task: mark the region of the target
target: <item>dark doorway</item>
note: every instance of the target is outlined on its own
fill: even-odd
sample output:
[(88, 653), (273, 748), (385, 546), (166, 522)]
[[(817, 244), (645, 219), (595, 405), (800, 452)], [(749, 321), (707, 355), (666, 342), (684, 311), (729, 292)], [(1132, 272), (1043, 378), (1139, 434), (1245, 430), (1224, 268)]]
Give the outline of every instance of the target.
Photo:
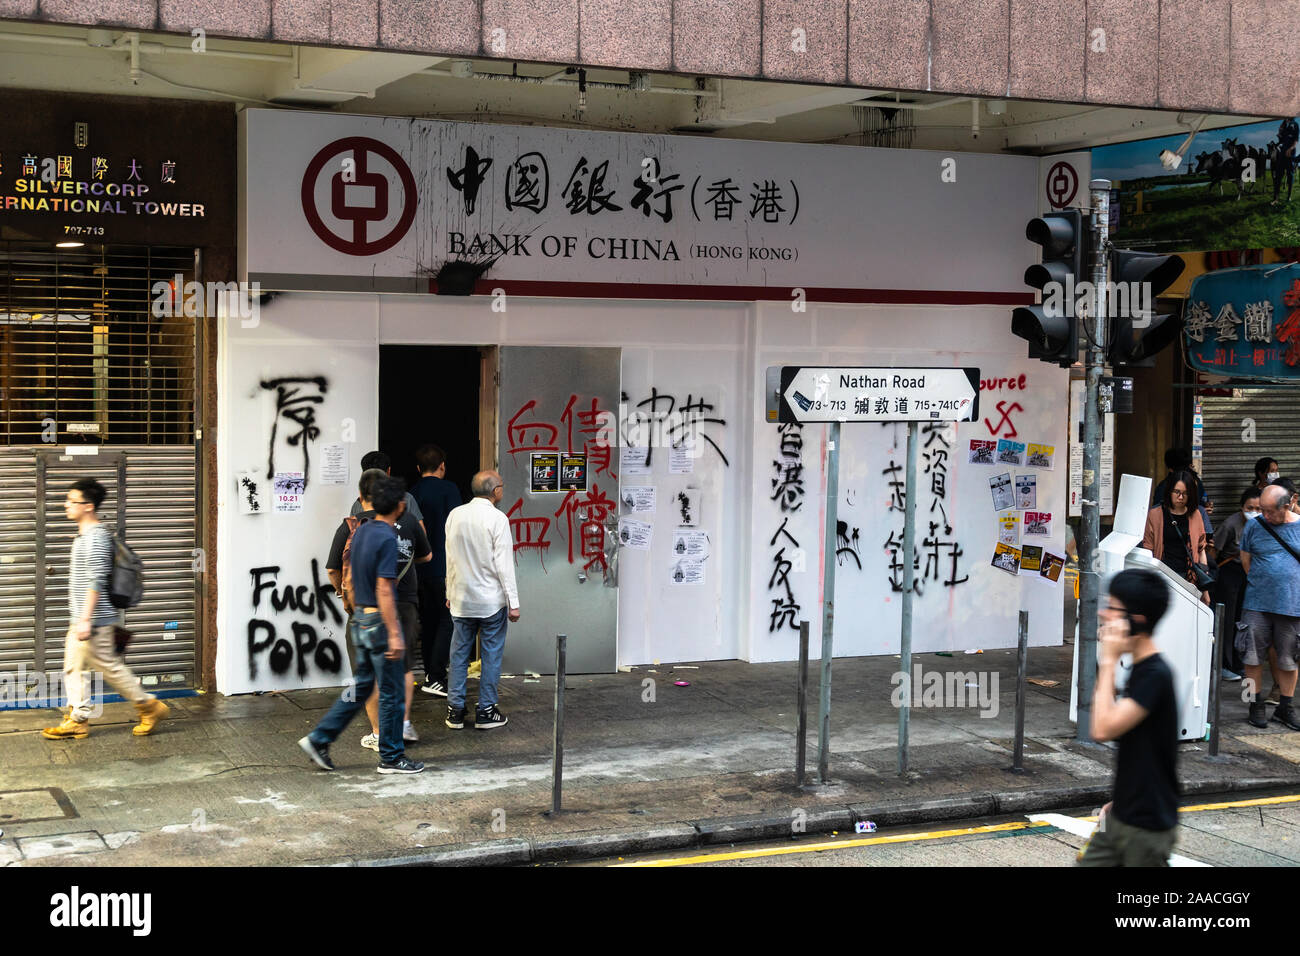
[(386, 345), (380, 347), (379, 404), (379, 446), (392, 458), (392, 474), (405, 480), (409, 489), (419, 477), (413, 456), (418, 447), (428, 442), (440, 446), (447, 455), (447, 478), (458, 486), (464, 501), (470, 500), (470, 482), (480, 465), (479, 423), (480, 353), (478, 347)]

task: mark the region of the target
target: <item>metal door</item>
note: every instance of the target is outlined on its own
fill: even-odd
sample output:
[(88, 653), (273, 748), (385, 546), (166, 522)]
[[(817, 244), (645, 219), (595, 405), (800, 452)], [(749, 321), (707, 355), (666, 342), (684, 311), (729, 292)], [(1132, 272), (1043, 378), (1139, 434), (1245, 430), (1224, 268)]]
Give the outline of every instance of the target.
[[(499, 385), (498, 467), (506, 486), (502, 505), (511, 520), (522, 621), (509, 627), (504, 663), (505, 672), (554, 673), (556, 634), (567, 634), (567, 669), (576, 673), (613, 672), (616, 668), (617, 597), (616, 564), (618, 481), (617, 411), (620, 395), (621, 349), (603, 348), (505, 347), (500, 349)], [(533, 455), (584, 453), (587, 458), (586, 490), (534, 490), (531, 481)]]

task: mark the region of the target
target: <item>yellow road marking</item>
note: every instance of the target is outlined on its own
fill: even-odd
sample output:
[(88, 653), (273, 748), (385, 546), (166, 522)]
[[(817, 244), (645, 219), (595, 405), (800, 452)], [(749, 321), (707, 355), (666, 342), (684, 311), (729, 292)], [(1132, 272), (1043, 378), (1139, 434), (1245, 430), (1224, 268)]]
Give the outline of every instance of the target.
[[(1050, 824), (1039, 822), (1011, 822), (1002, 824), (837, 841), (795, 846), (757, 849), (661, 860), (626, 862), (612, 865), (618, 867), (669, 867), (721, 861), (760, 858), (770, 856), (816, 852), (867, 846), (905, 843), (987, 833), (1050, 828)], [(1179, 812), (1186, 813), (1300, 802), (1300, 794), (1296, 794), (1180, 807)], [(1095, 823), (1097, 816), (1076, 818)]]
[(656, 867), (686, 865), (703, 862), (743, 859), (775, 855), (812, 852), (835, 849), (938, 839), (966, 835), (1049, 827), (1048, 823), (1012, 822), (994, 825), (987, 825), (918, 834), (905, 834), (830, 842), (797, 846), (759, 849), (653, 861), (639, 861), (614, 865), (622, 867)]

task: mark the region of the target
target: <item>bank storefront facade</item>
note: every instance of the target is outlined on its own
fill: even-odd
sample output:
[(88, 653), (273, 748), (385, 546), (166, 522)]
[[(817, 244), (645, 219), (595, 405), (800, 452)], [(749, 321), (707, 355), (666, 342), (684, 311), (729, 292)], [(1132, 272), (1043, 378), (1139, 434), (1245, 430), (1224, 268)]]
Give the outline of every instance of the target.
[[(224, 693), (337, 684), (347, 676), (343, 608), (324, 582), (329, 539), (355, 496), (361, 455), (377, 446), (394, 456), (394, 474), (411, 477), (410, 450), (428, 440), (444, 446), (457, 483), (482, 466), (503, 473), (524, 616), (507, 643), (507, 671), (550, 670), (556, 633), (568, 634), (570, 670), (596, 672), (657, 661), (793, 659), (802, 618), (818, 640), (823, 576), (837, 574), (836, 655), (896, 653), (901, 584), (903, 425), (845, 426), (833, 567), (823, 567), (825, 428), (766, 421), (767, 368), (781, 365), (978, 366), (982, 382), (980, 421), (923, 428), (917, 508), (917, 651), (1015, 646), (1017, 609), (1031, 610), (1032, 644), (1060, 643), (1062, 583), (1041, 570), (1065, 552), (1067, 371), (1025, 358), (1025, 343), (1010, 333), (1010, 306), (1027, 301), (1021, 273), (1037, 250), (1024, 239), (1024, 223), (1040, 211), (1040, 161), (1025, 157), (796, 145), (248, 109), (240, 116), (240, 278), (271, 292), (251, 319), (222, 321), (218, 349), (218, 689)], [(1000, 542), (1027, 558), (1019, 572), (993, 562)]]

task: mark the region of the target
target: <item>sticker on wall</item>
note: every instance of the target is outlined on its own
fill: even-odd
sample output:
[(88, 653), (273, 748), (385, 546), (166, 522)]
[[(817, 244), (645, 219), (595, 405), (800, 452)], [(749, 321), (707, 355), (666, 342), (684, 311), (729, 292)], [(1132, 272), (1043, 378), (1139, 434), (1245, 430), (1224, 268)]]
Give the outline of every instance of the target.
[(275, 513), (294, 513), (302, 511), (305, 486), (305, 477), (303, 472), (275, 472), (273, 490), (274, 505), (273, 509)]
[(1020, 525), (1019, 516), (1015, 513), (999, 517), (999, 542), (1012, 547), (1018, 546), (1020, 542)]
[(670, 577), (671, 583), (675, 585), (703, 585), (705, 581), (705, 561), (688, 558), (682, 558), (674, 563)]
[(631, 486), (621, 488), (619, 493), (621, 502), (626, 509), (633, 513), (653, 513), (655, 509), (655, 486)]
[(1027, 536), (1036, 536), (1051, 537), (1052, 516), (1051, 512), (1031, 511), (1025, 511), (1024, 516), (1023, 533)]
[(532, 452), (530, 456), (530, 492), (535, 494), (540, 493), (559, 492), (559, 482), (559, 456), (554, 453), (544, 453)]
[(1015, 504), (1015, 500), (1012, 485), (1012, 480), (1010, 472), (990, 477), (989, 482), (995, 511), (1001, 511), (1013, 508)]
[(1025, 545), (1021, 548), (1020, 573), (1038, 577), (1041, 568), (1044, 550), (1041, 546), (1031, 545)]
[(560, 465), (560, 480), (562, 488), (567, 491), (587, 492), (588, 457), (586, 453), (569, 453), (561, 456)]
[(1017, 510), (1037, 509), (1037, 477), (1032, 475), (1017, 475), (1015, 479), (1016, 505)]
[(342, 485), (348, 483), (349, 468), (346, 444), (341, 442), (321, 444), (321, 456), (320, 479), (322, 484), (337, 484)]
[(645, 476), (652, 474), (652, 468), (647, 462), (650, 457), (650, 449), (645, 447), (623, 446), (620, 452), (620, 476)]
[(263, 486), (263, 480), (259, 471), (251, 470), (237, 473), (237, 483), (238, 513), (242, 515), (254, 515), (263, 513), (265, 509)]
[(619, 540), (622, 546), (638, 550), (649, 550), (652, 542), (653, 530), (653, 525), (649, 522), (629, 517), (621, 517), (619, 524)]
[(694, 439), (683, 438), (680, 442), (669, 449), (669, 474), (692, 474), (696, 452)]
[(709, 543), (707, 533), (702, 531), (674, 531), (673, 538), (673, 554), (678, 557), (685, 557), (702, 560), (709, 556)]
[(1043, 555), (1039, 572), (1040, 578), (1054, 584), (1059, 584), (1065, 562), (1063, 557), (1046, 551)]
[(972, 439), (969, 443), (968, 463), (976, 465), (995, 465), (995, 458), (996, 442), (991, 440), (980, 440)]
[(1026, 464), (1030, 467), (1054, 470), (1055, 454), (1055, 446), (1030, 442), (1027, 446), (1027, 455)]
[(700, 496), (698, 488), (687, 488), (677, 493), (675, 498), (681, 525), (691, 527), (699, 525), (699, 513), (698, 504)]
[(995, 547), (995, 551), (991, 562), (992, 566), (1014, 575), (1018, 574), (1021, 552), (1018, 548), (999, 542)]
[(1017, 466), (1024, 466), (1025, 443), (1013, 441), (1008, 439), (999, 439), (997, 445), (996, 460), (998, 464), (1007, 464)]

